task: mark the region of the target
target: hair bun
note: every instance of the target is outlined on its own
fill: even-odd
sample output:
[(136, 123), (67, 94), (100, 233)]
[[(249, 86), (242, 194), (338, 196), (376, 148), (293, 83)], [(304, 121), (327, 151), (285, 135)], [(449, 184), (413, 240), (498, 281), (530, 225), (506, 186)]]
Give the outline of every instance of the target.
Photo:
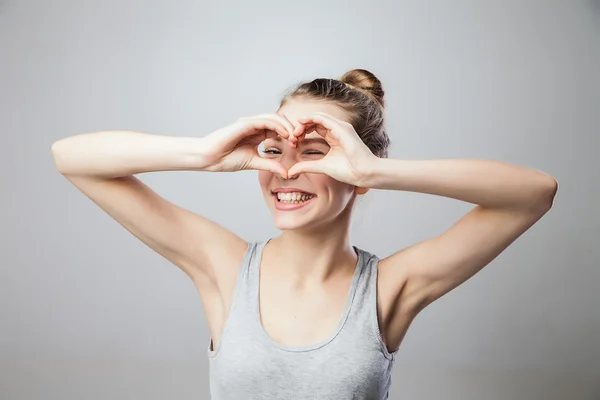
[(354, 69), (345, 73), (339, 80), (344, 83), (357, 89), (363, 92), (371, 97), (383, 107), (384, 107), (384, 92), (381, 81), (372, 73), (364, 69)]

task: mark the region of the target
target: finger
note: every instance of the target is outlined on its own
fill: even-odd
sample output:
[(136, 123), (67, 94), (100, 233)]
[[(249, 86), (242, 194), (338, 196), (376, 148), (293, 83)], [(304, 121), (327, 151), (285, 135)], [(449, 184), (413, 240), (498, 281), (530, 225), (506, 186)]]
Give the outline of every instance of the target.
[(239, 142), (240, 145), (247, 144), (254, 145), (258, 146), (267, 139), (272, 138), (280, 138), (281, 136), (275, 131), (267, 129), (263, 129), (256, 132), (250, 136), (245, 138)]
[(277, 114), (273, 114), (273, 117), (277, 119), (285, 126), (289, 133), (291, 133), (294, 131), (294, 127), (292, 123), (287, 119), (287, 117)]
[(322, 116), (334, 122), (339, 124), (343, 124), (348, 123), (347, 121), (337, 118), (329, 114), (322, 112), (314, 112), (314, 114), (317, 114)]
[(341, 140), (343, 136), (347, 136), (345, 133), (354, 129), (350, 123), (338, 119), (334, 119), (329, 115), (322, 113), (312, 113), (310, 114), (299, 118), (300, 123), (309, 126), (314, 126), (314, 131), (321, 136), (331, 145), (333, 145)]
[(301, 124), (303, 130), (295, 131), (292, 135), (298, 135), (298, 141), (299, 143), (305, 140), (306, 136), (313, 132), (317, 133), (320, 136), (325, 139), (326, 142), (332, 147), (335, 143), (336, 135), (334, 134), (328, 129), (318, 124), (310, 122), (312, 123)]
[(288, 140), (289, 142), (289, 146), (293, 148), (296, 148), (303, 139), (305, 134), (304, 133), (304, 126), (301, 124), (297, 124), (293, 129), (290, 136)]
[(250, 169), (268, 171), (273, 173), (279, 175), (287, 180), (288, 175), (288, 171), (283, 167), (283, 165), (276, 161), (268, 159), (257, 157), (252, 160), (249, 165)]
[(250, 118), (265, 119), (274, 119), (278, 121), (283, 125), (291, 132), (293, 129), (293, 125), (285, 116), (275, 113), (262, 113), (264, 114), (259, 114), (252, 117)]
[(287, 172), (289, 178), (293, 178), (302, 173), (325, 173), (322, 167), (322, 164), (318, 161), (304, 161), (294, 164)]
[(276, 113), (273, 113), (269, 114), (262, 114), (257, 116), (257, 118), (266, 119), (273, 119), (277, 121), (282, 124), (290, 135), (294, 130), (294, 127), (292, 123), (284, 116), (280, 115)]
[(257, 118), (255, 119), (251, 119), (250, 123), (255, 130), (253, 133), (255, 134), (261, 132), (259, 131), (264, 131), (265, 138), (270, 135), (274, 132), (278, 135), (286, 139), (290, 138), (290, 133), (286, 127), (279, 121), (273, 118)]
[[(263, 142), (267, 139), (272, 138), (282, 138), (280, 137), (282, 136), (275, 132), (267, 130), (265, 130), (265, 134), (261, 136), (259, 136), (259, 140), (256, 141), (259, 143), (255, 143), (258, 145)], [(290, 147), (297, 147), (297, 143), (298, 143), (296, 139), (292, 139), (291, 135), (286, 141)]]
[(303, 141), (306, 135), (316, 131), (319, 135), (324, 136), (327, 134), (327, 129), (314, 123), (307, 123), (303, 124), (299, 122), (297, 126), (291, 136), (295, 136), (299, 142)]
[(327, 140), (329, 135), (337, 138), (337, 134), (333, 134), (334, 129), (338, 130), (342, 128), (339, 123), (344, 121), (336, 119), (325, 113), (315, 112), (302, 117), (298, 121), (297, 125), (292, 133), (292, 137), (296, 137), (299, 144), (308, 133), (315, 132)]
[(306, 129), (306, 125), (299, 123), (298, 123), (292, 132), (292, 136), (295, 137), (298, 143), (301, 142), (304, 137)]
[(264, 140), (272, 138), (277, 138), (281, 136), (280, 134), (275, 131), (274, 131), (266, 129), (262, 132), (264, 136), (263, 137)]
[(311, 113), (311, 114), (298, 118), (298, 122), (304, 124), (308, 124), (312, 123), (318, 125), (320, 125), (329, 130), (333, 130), (339, 127), (338, 122), (331, 117), (326, 114), (322, 113)]

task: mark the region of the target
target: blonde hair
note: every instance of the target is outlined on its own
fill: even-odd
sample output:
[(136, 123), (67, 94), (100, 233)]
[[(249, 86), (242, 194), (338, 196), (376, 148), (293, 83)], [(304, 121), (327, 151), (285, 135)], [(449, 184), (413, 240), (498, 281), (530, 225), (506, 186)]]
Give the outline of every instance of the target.
[(281, 100), (280, 108), (293, 99), (305, 99), (331, 102), (339, 106), (347, 112), (349, 117), (348, 121), (354, 128), (358, 135), (374, 155), (383, 158), (387, 157), (390, 141), (384, 127), (384, 92), (380, 80), (372, 73), (363, 69), (354, 69), (344, 73), (340, 79), (318, 78), (311, 81), (301, 83), (289, 91)]

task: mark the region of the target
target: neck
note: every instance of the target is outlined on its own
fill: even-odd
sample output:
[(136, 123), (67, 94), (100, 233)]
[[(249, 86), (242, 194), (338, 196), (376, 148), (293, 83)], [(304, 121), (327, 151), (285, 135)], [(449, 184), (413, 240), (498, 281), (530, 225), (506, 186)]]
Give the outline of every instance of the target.
[(349, 234), (349, 223), (333, 223), (326, 227), (320, 226), (310, 230), (287, 230), (280, 236), (271, 240), (273, 260), (277, 260), (275, 267), (281, 274), (285, 274), (287, 279), (291, 280), (299, 285), (324, 282), (339, 273), (353, 273), (358, 258), (350, 243)]

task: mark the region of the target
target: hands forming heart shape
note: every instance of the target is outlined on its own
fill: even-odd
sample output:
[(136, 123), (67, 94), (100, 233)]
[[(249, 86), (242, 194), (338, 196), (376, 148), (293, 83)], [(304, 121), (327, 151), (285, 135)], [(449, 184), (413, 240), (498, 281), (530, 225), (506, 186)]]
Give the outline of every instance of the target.
[[(367, 170), (377, 158), (362, 141), (351, 124), (325, 113), (315, 112), (298, 119), (298, 123), (295, 128), (288, 119), (278, 114), (262, 114), (257, 116), (241, 118), (236, 122), (205, 137), (205, 149), (202, 155), (206, 164), (202, 169), (210, 171), (232, 171), (253, 169), (270, 171), (287, 179), (296, 177), (303, 173), (316, 173), (325, 174), (339, 181), (356, 186), (362, 186)], [(306, 135), (314, 131), (322, 137), (331, 146), (326, 155), (319, 160), (300, 161), (287, 170), (276, 160), (262, 157), (258, 152), (258, 147), (265, 139), (278, 136), (288, 140), (290, 147), (296, 147), (304, 140)]]
[(377, 158), (360, 138), (351, 124), (327, 114), (317, 112), (298, 119), (298, 123), (292, 134), (300, 144), (308, 132), (315, 132), (324, 138), (331, 148), (323, 158), (312, 161), (302, 161), (295, 164), (288, 170), (288, 178), (294, 177), (302, 173), (320, 173), (325, 174), (337, 180), (360, 187), (368, 168)]

